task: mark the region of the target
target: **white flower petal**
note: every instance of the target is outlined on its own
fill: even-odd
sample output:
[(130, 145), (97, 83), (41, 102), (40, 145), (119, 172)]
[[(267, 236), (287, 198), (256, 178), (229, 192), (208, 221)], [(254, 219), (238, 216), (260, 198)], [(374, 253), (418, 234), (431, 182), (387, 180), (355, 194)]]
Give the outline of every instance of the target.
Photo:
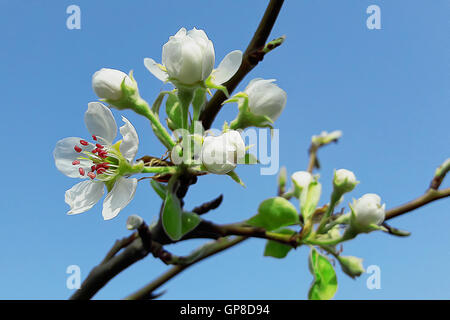
[(169, 77), (167, 73), (160, 68), (158, 63), (156, 63), (153, 59), (149, 58), (145, 58), (144, 60), (144, 64), (145, 66), (155, 77), (164, 82), (168, 80)]
[(111, 110), (100, 102), (90, 102), (84, 118), (86, 126), (91, 135), (99, 136), (111, 145), (117, 134), (117, 126)]
[(222, 84), (229, 80), (232, 76), (236, 73), (240, 66), (242, 61), (242, 52), (238, 49), (227, 54), (224, 58), (220, 63), (218, 67), (214, 72), (214, 83), (218, 84)]
[(69, 205), (71, 209), (67, 214), (78, 214), (86, 211), (90, 209), (100, 200), (104, 193), (104, 184), (99, 181), (88, 180), (79, 183), (75, 185), (70, 189), (66, 191), (65, 196), (65, 202)]
[(132, 162), (138, 150), (139, 140), (138, 135), (134, 127), (129, 120), (122, 116), (122, 120), (126, 123), (120, 128), (120, 132), (123, 137), (123, 140), (119, 147), (120, 151), (124, 157), (126, 159), (130, 162)]
[(115, 183), (113, 188), (107, 195), (103, 203), (103, 209), (102, 214), (104, 219), (108, 220), (112, 219), (117, 216), (122, 209), (133, 199), (137, 186), (137, 179), (133, 178), (126, 179), (128, 178), (120, 177)]
[[(80, 167), (87, 171), (90, 167), (92, 165), (91, 161), (78, 159), (83, 154), (76, 152), (74, 148), (77, 144), (82, 150), (91, 151), (95, 148), (91, 143), (87, 146), (80, 145), (81, 138), (75, 137), (69, 137), (58, 141), (53, 152), (56, 167), (61, 172), (69, 177), (74, 178), (86, 178), (80, 175), (79, 170)], [(81, 164), (77, 165), (73, 165), (73, 160), (79, 160)]]

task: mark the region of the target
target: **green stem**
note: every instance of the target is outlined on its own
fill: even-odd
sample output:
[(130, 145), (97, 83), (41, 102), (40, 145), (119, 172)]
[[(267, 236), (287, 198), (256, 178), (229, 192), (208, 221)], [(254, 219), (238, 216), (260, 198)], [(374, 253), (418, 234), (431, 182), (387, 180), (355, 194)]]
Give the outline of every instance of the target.
[(141, 173), (149, 173), (166, 174), (173, 174), (177, 172), (177, 167), (146, 167), (146, 166), (142, 169)]
[(180, 102), (182, 114), (182, 129), (187, 130), (188, 130), (189, 126), (188, 122), (189, 108), (190, 105), (193, 99), (194, 94), (194, 90), (192, 89), (186, 89), (182, 88), (181, 90), (179, 87), (178, 92), (178, 97)]
[(140, 107), (135, 109), (137, 113), (142, 115), (149, 119), (152, 124), (153, 129), (158, 138), (160, 138), (161, 142), (170, 150), (176, 145), (171, 136), (165, 128), (161, 123), (158, 118), (150, 109), (148, 104), (145, 100), (141, 99), (136, 104)]
[(333, 212), (337, 203), (338, 203), (342, 195), (337, 193), (336, 190), (333, 190), (331, 197), (329, 206), (327, 210), (322, 218), (320, 223), (317, 229), (317, 233), (321, 233)]

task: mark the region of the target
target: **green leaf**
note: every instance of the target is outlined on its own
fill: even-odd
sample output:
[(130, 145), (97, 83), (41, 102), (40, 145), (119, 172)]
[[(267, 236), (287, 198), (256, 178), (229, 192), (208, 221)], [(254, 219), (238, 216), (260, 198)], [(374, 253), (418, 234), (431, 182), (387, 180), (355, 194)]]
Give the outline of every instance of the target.
[(332, 265), (328, 259), (324, 256), (318, 253), (316, 249), (312, 248), (310, 253), (309, 260), (309, 266), (310, 270), (314, 277), (314, 279), (311, 285), (308, 295), (308, 299), (313, 300), (328, 300), (333, 298), (337, 290), (337, 280), (335, 271)]
[(179, 100), (176, 94), (172, 92), (170, 92), (166, 101), (166, 113), (168, 117), (168, 124), (171, 130), (175, 130), (182, 127), (182, 118), (181, 105)]
[(321, 184), (317, 181), (312, 181), (307, 189), (305, 187), (302, 191), (300, 198), (301, 211), (305, 221), (309, 219), (315, 211), (315, 210), (320, 199), (321, 193)]
[(154, 190), (162, 200), (165, 200), (166, 195), (167, 191), (167, 187), (164, 185), (154, 180), (150, 180), (150, 184)]
[(168, 236), (173, 240), (179, 240), (182, 236), (182, 211), (179, 199), (172, 193), (170, 189), (168, 189), (165, 199), (164, 204), (162, 215), (162, 224), (165, 231)]
[(268, 231), (274, 230), (283, 227), (299, 223), (299, 216), (297, 211), (293, 204), (287, 200), (281, 197), (275, 197), (266, 200), (261, 203), (258, 209), (258, 214), (249, 219), (247, 223), (253, 226), (261, 227)]
[(182, 235), (184, 235), (196, 228), (201, 221), (202, 220), (196, 213), (192, 212), (183, 212), (182, 215)]
[[(292, 249), (292, 246), (286, 245), (275, 241), (269, 240), (266, 244), (264, 254), (264, 256), (268, 256), (276, 258), (281, 259), (287, 256), (288, 252)], [(293, 230), (285, 228), (281, 229), (279, 229), (273, 232), (280, 234), (289, 235), (293, 236), (296, 232)]]

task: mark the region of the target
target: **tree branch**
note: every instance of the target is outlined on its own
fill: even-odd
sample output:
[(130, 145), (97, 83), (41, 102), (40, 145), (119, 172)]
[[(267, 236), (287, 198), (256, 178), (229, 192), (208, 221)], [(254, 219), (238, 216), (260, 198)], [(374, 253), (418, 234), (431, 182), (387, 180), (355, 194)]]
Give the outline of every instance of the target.
[(153, 281), (141, 289), (125, 298), (129, 300), (134, 300), (147, 299), (152, 296), (152, 293), (158, 288), (183, 271), (193, 265), (211, 256), (221, 252), (225, 250), (238, 244), (247, 239), (246, 237), (236, 237), (232, 239), (225, 239), (225, 238), (217, 240), (213, 243), (210, 250), (206, 252), (202, 255), (188, 264), (175, 266), (171, 268)]
[[(263, 59), (265, 52), (263, 49), (265, 44), (274, 25), (281, 8), (283, 4), (284, 0), (271, 0), (267, 7), (263, 17), (259, 24), (255, 33), (243, 55), (242, 64), (234, 76), (224, 84), (226, 87), (229, 93), (231, 93), (248, 73)], [(200, 116), (200, 120), (206, 130), (210, 128), (222, 105), (226, 98), (222, 91), (218, 90), (206, 105)]]
[(450, 197), (450, 188), (439, 190), (430, 189), (423, 195), (409, 202), (402, 205), (386, 211), (386, 216), (385, 220), (388, 220), (414, 210), (436, 200), (438, 200), (446, 197)]

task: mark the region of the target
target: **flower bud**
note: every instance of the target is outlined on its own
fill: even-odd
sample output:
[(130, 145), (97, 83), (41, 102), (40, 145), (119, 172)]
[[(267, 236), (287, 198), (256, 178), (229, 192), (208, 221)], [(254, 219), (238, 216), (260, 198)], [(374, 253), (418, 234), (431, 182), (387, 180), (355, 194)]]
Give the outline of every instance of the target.
[(286, 104), (287, 98), (286, 92), (273, 83), (275, 79), (266, 80), (259, 78), (257, 78), (250, 81), (244, 92), (248, 95), (249, 107), (250, 111), (256, 115), (267, 116), (274, 122), (280, 115)]
[(133, 86), (133, 83), (129, 76), (123, 72), (115, 69), (102, 68), (102, 69), (94, 73), (92, 79), (92, 83), (93, 89), (97, 96), (101, 98), (113, 101), (118, 100), (122, 97), (122, 92), (121, 85), (125, 78), (125, 84), (129, 86)]
[(329, 133), (326, 131), (322, 131), (320, 135), (314, 135), (311, 140), (312, 144), (319, 147), (325, 145), (326, 145), (332, 142), (337, 142), (342, 136), (342, 131), (338, 130)]
[(340, 170), (336, 170), (334, 174), (333, 185), (340, 195), (352, 191), (358, 183), (355, 176), (353, 172), (345, 169), (338, 169)]
[(237, 164), (245, 155), (245, 144), (239, 132), (234, 130), (230, 130), (216, 137), (209, 136), (204, 139), (202, 150), (202, 162), (203, 164), (209, 172), (217, 174), (225, 174), (235, 169)]
[(137, 229), (141, 226), (144, 221), (143, 218), (138, 215), (132, 215), (128, 217), (126, 222), (126, 226), (128, 230), (133, 230)]
[(308, 188), (310, 184), (313, 180), (313, 176), (309, 172), (305, 171), (297, 171), (291, 175), (291, 178), (293, 182), (294, 186), (294, 192), (297, 198), (299, 198), (301, 193), (303, 189)]
[(353, 203), (352, 209), (354, 216), (354, 220), (357, 226), (357, 227), (366, 228), (372, 225), (380, 225), (384, 221), (385, 215), (385, 204), (381, 205), (381, 198), (376, 194), (365, 194), (360, 198)]
[(338, 256), (338, 259), (340, 263), (343, 272), (353, 278), (360, 276), (366, 270), (364, 270), (362, 262), (363, 260), (359, 258), (352, 256)]
[(162, 55), (162, 63), (166, 68), (170, 78), (174, 79), (183, 84), (190, 85), (207, 79), (213, 70), (215, 59), (215, 54), (213, 45), (203, 30), (192, 29), (187, 32), (185, 28), (181, 28), (175, 35), (170, 37), (169, 41), (163, 46)]

